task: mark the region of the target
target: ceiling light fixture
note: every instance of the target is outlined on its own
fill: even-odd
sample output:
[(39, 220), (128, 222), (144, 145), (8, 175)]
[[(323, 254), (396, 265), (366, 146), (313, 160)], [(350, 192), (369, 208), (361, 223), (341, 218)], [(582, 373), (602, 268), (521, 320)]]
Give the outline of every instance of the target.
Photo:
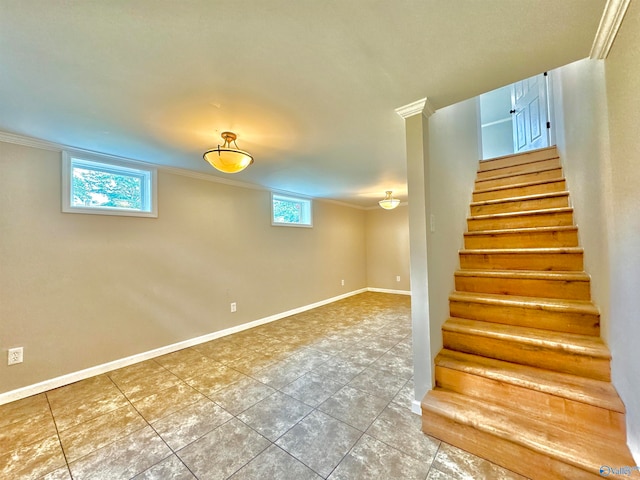
[[(216, 169), (225, 173), (236, 173), (241, 171), (253, 163), (253, 157), (248, 153), (239, 149), (236, 142), (237, 135), (232, 132), (222, 132), (221, 136), (224, 140), (224, 145), (208, 151), (203, 154), (203, 158)], [(232, 148), (231, 143), (235, 144), (235, 148)]]
[(385, 194), (386, 194), (384, 199), (379, 201), (379, 205), (384, 209), (389, 210), (396, 208), (399, 204), (400, 200), (392, 197), (392, 191), (386, 191)]

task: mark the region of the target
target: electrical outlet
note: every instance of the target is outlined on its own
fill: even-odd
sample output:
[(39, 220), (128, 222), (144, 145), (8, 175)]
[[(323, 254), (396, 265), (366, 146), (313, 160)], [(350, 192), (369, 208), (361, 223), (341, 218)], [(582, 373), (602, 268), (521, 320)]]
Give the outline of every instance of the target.
[(20, 363), (24, 362), (23, 361), (23, 347), (19, 347), (17, 348), (13, 348), (8, 350), (8, 365), (12, 365)]
[(396, 281), (399, 282), (401, 281), (401, 277), (400, 276), (396, 276)]
[(345, 281), (343, 278), (341, 281), (341, 286), (344, 286), (345, 285)]
[(236, 302), (232, 302), (230, 305), (230, 307), (231, 313), (235, 313), (237, 310), (237, 306)]
[(436, 230), (436, 221), (435, 216), (436, 215), (432, 214), (430, 216), (430, 230), (433, 234)]

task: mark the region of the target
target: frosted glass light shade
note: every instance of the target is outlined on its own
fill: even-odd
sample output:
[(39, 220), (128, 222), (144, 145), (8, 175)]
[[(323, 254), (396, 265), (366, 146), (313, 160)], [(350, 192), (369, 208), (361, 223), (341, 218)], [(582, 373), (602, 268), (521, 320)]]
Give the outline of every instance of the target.
[(380, 207), (384, 209), (389, 210), (396, 208), (399, 204), (400, 200), (392, 197), (392, 191), (386, 191), (386, 195), (384, 199), (380, 201), (379, 202)]
[[(225, 142), (223, 146), (218, 145), (218, 148), (210, 150), (204, 153), (203, 158), (211, 165), (218, 170), (225, 173), (236, 173), (241, 171), (253, 163), (253, 157), (248, 153), (237, 148), (237, 144), (235, 143), (236, 135), (231, 132), (223, 132), (221, 135)], [(236, 148), (231, 148), (231, 142), (233, 142)]]

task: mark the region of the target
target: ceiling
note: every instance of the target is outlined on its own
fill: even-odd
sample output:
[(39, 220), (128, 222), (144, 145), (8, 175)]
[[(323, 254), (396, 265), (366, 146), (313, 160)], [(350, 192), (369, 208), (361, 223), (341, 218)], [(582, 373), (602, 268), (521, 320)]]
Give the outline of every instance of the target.
[[(541, 72), (588, 56), (605, 4), (604, 0), (329, 0), (0, 0), (0, 130), (80, 148), (215, 175), (262, 186), (371, 208), (391, 188), (400, 199), (406, 199), (406, 178), (404, 122), (394, 110), (426, 96), (437, 109)], [(245, 171), (231, 176), (215, 172), (202, 158), (202, 153), (222, 142), (219, 134), (227, 129), (237, 133), (239, 147), (252, 153), (256, 162)]]

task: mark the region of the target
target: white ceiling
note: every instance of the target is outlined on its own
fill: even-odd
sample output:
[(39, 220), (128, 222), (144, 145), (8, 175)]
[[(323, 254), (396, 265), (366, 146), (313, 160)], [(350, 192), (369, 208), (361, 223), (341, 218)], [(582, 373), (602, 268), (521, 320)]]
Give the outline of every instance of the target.
[(55, 0), (0, 0), (0, 130), (94, 151), (221, 176), (202, 160), (202, 153), (222, 142), (218, 134), (228, 129), (237, 133), (239, 147), (254, 154), (255, 165), (228, 178), (281, 190), (337, 200), (364, 207), (374, 206), (389, 188), (406, 200), (404, 123), (394, 110), (426, 96), (437, 109), (588, 55), (604, 8), (604, 0)]

